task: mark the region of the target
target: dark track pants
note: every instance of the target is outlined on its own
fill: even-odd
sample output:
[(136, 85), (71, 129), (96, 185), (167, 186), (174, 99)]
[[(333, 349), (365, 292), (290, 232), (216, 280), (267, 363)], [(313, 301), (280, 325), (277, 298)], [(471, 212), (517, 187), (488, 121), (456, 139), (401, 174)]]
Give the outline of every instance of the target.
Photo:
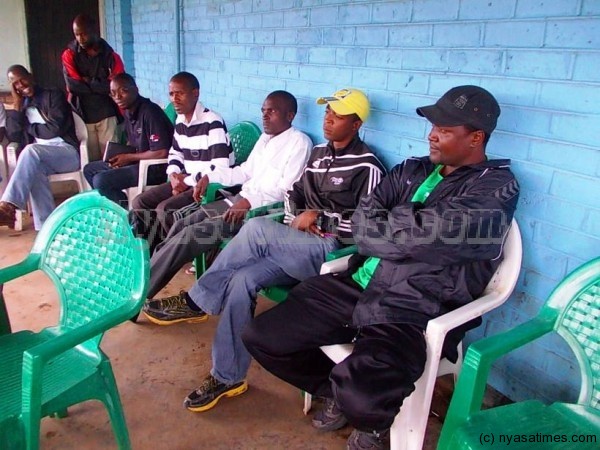
[[(351, 424), (356, 428), (365, 431), (381, 431), (390, 427), (404, 400), (414, 389), (414, 384), (423, 372), (426, 359), (426, 346), (422, 328), (409, 324), (378, 324), (357, 328), (351, 325), (353, 310), (362, 290), (351, 278), (334, 275), (327, 275), (311, 278), (295, 287), (290, 293), (287, 300), (255, 318), (243, 333), (243, 341), (251, 355), (270, 372), (289, 383), (314, 395), (333, 398)], [(354, 340), (355, 344), (352, 354), (336, 366), (318, 347), (324, 345), (348, 343)]]

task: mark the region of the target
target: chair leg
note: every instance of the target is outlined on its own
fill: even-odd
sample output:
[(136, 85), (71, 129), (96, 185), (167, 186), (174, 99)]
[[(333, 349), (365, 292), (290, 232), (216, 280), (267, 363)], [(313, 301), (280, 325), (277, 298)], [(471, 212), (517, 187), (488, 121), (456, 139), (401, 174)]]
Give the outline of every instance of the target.
[(304, 403), (303, 412), (306, 416), (310, 411), (312, 406), (312, 396), (311, 394), (307, 392), (303, 392), (304, 398)]
[(40, 431), (41, 411), (41, 388), (40, 383), (33, 382), (32, 385), (33, 389), (29, 390), (28, 402), (23, 402), (22, 421), (26, 438), (26, 450), (39, 450)]
[(23, 215), (24, 211), (22, 210), (18, 210), (18, 208), (15, 212), (16, 216), (15, 223), (14, 227), (15, 231), (22, 231), (23, 229)]
[(129, 450), (131, 446), (129, 435), (122, 406), (113, 372), (109, 362), (102, 363), (100, 368), (105, 385), (105, 393), (103, 401), (107, 409), (117, 444), (120, 450)]

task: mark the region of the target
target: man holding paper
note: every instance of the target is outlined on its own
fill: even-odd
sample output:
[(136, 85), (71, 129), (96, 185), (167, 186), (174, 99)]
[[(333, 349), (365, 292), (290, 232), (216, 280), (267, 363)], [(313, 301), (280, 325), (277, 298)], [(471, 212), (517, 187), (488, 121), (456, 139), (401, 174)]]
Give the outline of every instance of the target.
[[(147, 159), (166, 158), (173, 136), (173, 126), (161, 108), (147, 98), (140, 96), (136, 83), (132, 76), (125, 73), (121, 73), (114, 76), (110, 84), (110, 95), (121, 110), (124, 110), (127, 146), (111, 142), (107, 143), (104, 160), (91, 162), (83, 168), (84, 175), (89, 184), (103, 195), (116, 203), (126, 206), (127, 198), (123, 190), (138, 185), (139, 161)], [(164, 181), (166, 165), (156, 165), (149, 168), (148, 177), (149, 185), (158, 184)]]

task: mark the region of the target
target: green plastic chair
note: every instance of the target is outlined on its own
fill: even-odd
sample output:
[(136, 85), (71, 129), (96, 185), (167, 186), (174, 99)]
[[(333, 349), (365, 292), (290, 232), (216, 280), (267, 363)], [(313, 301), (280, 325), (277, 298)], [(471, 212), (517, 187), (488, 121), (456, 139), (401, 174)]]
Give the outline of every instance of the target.
[[(239, 165), (246, 161), (259, 138), (261, 134), (259, 127), (253, 123), (248, 121), (242, 121), (232, 127), (229, 131), (231, 145), (234, 153), (235, 160), (235, 164)], [(210, 203), (216, 199), (218, 190), (226, 187), (219, 183), (209, 183), (202, 201), (203, 204)]]
[(164, 111), (167, 116), (173, 125), (175, 125), (176, 120), (177, 116), (177, 112), (175, 110), (173, 103), (170, 102), (164, 109)]
[(145, 298), (149, 276), (149, 257), (147, 245), (142, 239), (135, 238), (128, 223), (126, 211), (93, 190), (73, 197), (58, 207), (47, 220), (38, 235), (30, 253), (22, 262), (0, 270), (0, 285), (36, 270), (42, 270), (53, 282), (58, 293), (61, 307), (58, 325), (38, 332), (22, 331), (10, 334), (8, 320), (1, 327), (9, 333), (0, 335), (0, 449), (38, 449), (41, 418), (49, 415), (66, 416), (68, 407), (87, 400), (95, 399), (105, 403), (119, 448), (130, 449), (129, 436), (110, 361), (98, 346), (104, 332), (137, 314)]
[(229, 130), (230, 140), (235, 156), (235, 161), (238, 165), (246, 161), (261, 134), (260, 128), (254, 123), (247, 121), (242, 121), (235, 125)]
[[(525, 323), (504, 333), (477, 341), (469, 349), (444, 424), (438, 445), (439, 450), (471, 449), (489, 447), (493, 439), (497, 446), (507, 447), (507, 442), (501, 442), (500, 433), (511, 437), (510, 449), (600, 449), (600, 258), (596, 258), (572, 272), (557, 286), (537, 316)], [(547, 406), (536, 400), (529, 400), (485, 410), (480, 410), (486, 383), (492, 363), (501, 356), (553, 331), (557, 332), (567, 343), (575, 355), (580, 367), (581, 387), (577, 404), (555, 403)], [(514, 439), (518, 436), (543, 436), (536, 442), (518, 442)], [(570, 439), (574, 436), (589, 436), (588, 441), (575, 443)], [(563, 435), (568, 440), (561, 442)]]

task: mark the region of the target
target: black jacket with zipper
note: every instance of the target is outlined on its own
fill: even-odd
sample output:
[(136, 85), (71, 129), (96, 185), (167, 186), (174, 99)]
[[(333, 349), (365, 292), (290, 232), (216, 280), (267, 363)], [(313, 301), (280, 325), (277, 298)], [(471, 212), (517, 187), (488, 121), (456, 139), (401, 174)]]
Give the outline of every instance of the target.
[[(22, 110), (18, 111), (11, 110), (7, 117), (7, 131), (11, 140), (18, 141), (22, 146), (35, 142), (35, 138), (49, 139), (60, 137), (66, 142), (77, 149), (79, 148), (79, 142), (76, 136), (72, 110), (63, 92), (57, 89), (46, 89), (35, 85), (34, 94), (31, 98), (25, 99)], [(25, 111), (30, 106), (35, 106), (46, 123), (29, 123)]]
[(318, 145), (314, 147), (306, 166), (299, 180), (295, 182), (285, 196), (285, 214), (284, 223), (290, 224), (294, 218), (304, 210), (320, 210), (321, 216), (318, 225), (323, 232), (335, 234), (344, 244), (353, 243), (350, 225), (350, 219), (361, 197), (371, 192), (385, 174), (385, 168), (367, 145), (357, 135), (344, 149), (334, 149), (332, 143)]
[[(352, 230), (361, 256), (378, 256), (381, 260), (355, 308), (352, 323), (357, 326), (381, 323), (411, 323), (425, 328), (429, 320), (470, 302), (480, 296), (502, 259), (502, 249), (518, 200), (519, 186), (511, 171), (509, 160), (490, 160), (474, 165), (460, 167), (443, 179), (431, 193), (424, 203), (412, 203), (411, 199), (418, 187), (435, 168), (428, 157), (407, 159), (388, 174), (369, 196), (363, 198), (352, 218)], [(447, 341), (451, 358), (466, 329), (480, 324), (480, 319), (454, 331)], [(354, 258), (350, 270), (356, 269), (363, 258)]]

